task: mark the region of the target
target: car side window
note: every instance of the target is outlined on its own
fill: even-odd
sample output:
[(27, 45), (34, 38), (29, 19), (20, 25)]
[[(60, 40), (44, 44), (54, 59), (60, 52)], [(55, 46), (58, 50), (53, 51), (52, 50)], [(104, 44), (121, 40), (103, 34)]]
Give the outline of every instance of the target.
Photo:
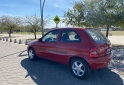
[(60, 42), (81, 42), (81, 39), (79, 35), (77, 35), (79, 34), (72, 30), (63, 30), (60, 40)]
[(59, 33), (59, 30), (55, 30), (51, 31), (45, 35), (42, 39), (43, 42), (56, 42), (57, 41), (57, 37)]

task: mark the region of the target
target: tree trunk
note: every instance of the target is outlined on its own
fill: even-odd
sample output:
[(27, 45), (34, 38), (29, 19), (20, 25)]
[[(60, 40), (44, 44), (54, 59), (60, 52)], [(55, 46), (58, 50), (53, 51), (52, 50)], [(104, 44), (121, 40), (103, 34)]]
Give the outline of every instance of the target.
[(9, 31), (8, 34), (9, 32), (9, 37), (11, 37), (12, 29), (11, 27)]
[(36, 40), (36, 29), (34, 29), (34, 34)]
[(108, 38), (109, 31), (109, 27), (111, 26), (107, 25), (106, 36)]
[(11, 33), (9, 33), (9, 37), (11, 37)]

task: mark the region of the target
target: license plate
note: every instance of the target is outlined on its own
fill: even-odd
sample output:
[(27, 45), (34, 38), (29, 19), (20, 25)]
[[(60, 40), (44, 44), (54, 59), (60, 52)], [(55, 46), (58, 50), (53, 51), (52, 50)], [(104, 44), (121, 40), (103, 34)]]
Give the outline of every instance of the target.
[(108, 49), (107, 50), (106, 54), (110, 54), (111, 52), (110, 48)]

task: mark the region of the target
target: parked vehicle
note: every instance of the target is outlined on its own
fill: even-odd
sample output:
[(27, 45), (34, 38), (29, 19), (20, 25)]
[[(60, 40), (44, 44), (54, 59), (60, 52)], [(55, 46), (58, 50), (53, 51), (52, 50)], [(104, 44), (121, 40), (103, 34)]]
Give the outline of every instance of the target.
[(100, 69), (106, 67), (109, 63), (111, 59), (112, 56), (111, 51), (111, 44), (109, 40), (99, 31), (97, 29), (83, 28), (58, 28), (52, 30), (47, 33), (41, 38), (37, 40), (31, 42), (28, 46), (28, 55), (30, 60), (36, 60), (38, 56), (39, 57), (47, 59), (58, 62), (64, 64), (69, 65), (74, 76), (78, 78), (83, 78), (87, 77), (88, 74), (90, 69)]

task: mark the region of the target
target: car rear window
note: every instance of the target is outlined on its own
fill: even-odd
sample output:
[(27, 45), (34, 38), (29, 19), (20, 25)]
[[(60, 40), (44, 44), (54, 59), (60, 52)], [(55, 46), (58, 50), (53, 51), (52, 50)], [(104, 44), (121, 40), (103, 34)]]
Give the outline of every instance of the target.
[(85, 31), (92, 37), (92, 38), (95, 42), (99, 44), (106, 43), (108, 42), (108, 39), (99, 31), (95, 29), (89, 29)]

